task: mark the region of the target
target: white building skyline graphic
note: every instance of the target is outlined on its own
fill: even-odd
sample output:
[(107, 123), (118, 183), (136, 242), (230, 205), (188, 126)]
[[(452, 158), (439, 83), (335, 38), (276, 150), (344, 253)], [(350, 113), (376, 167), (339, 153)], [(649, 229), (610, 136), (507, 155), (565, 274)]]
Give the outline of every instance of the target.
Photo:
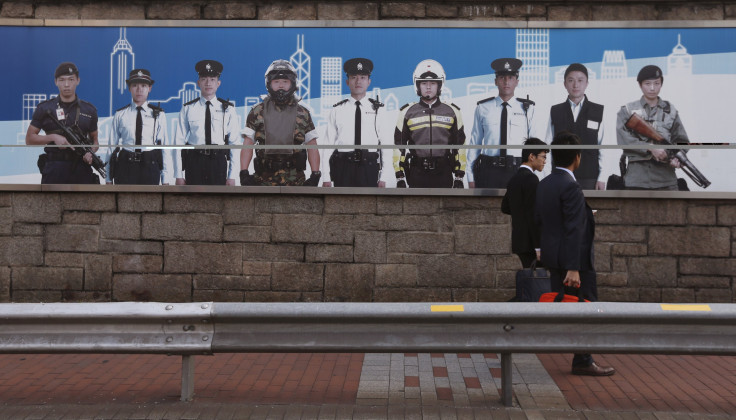
[[(524, 62), (520, 75), (520, 85), (536, 86), (562, 82), (563, 69), (556, 72), (550, 81), (549, 62), (549, 29), (516, 29), (516, 57)], [(110, 54), (109, 116), (113, 116), (116, 97), (128, 104), (130, 100), (126, 80), (129, 73), (135, 66), (135, 53), (132, 45), (127, 39), (127, 28), (119, 27), (119, 35)], [(344, 97), (343, 86), (342, 57), (320, 57), (320, 102), (315, 117), (326, 116), (334, 104)], [(305, 48), (305, 34), (298, 34), (296, 50), (290, 57), (290, 61), (297, 71), (298, 93), (307, 107), (310, 99), (311, 59)], [(589, 79), (616, 79), (628, 77), (627, 59), (624, 50), (604, 50), (599, 76), (589, 68)], [(682, 36), (678, 34), (677, 42), (667, 57), (666, 74), (692, 75), (693, 58), (682, 43)], [(21, 126), (16, 140), (18, 144), (25, 144), (25, 135), (37, 105), (49, 99), (56, 97), (58, 93), (24, 93), (22, 97), (21, 113), (22, 117)], [(149, 99), (150, 103), (179, 107), (201, 95), (196, 82), (184, 82), (176, 94), (162, 99)], [(497, 89), (493, 83), (470, 82), (466, 86), (466, 95), (489, 94)], [(390, 93), (382, 99), (386, 111), (398, 110), (400, 103), (395, 93)], [(243, 124), (251, 107), (262, 101), (260, 96), (244, 96), (243, 102), (244, 107)], [(446, 84), (442, 90), (442, 101), (452, 102), (453, 93)], [(381, 89), (376, 87), (368, 95), (376, 98), (380, 95)], [(99, 125), (104, 126), (107, 118), (101, 116)], [(101, 131), (101, 141), (105, 134)], [(177, 126), (174, 120), (172, 128)]]
[(127, 32), (127, 28), (119, 27), (119, 38), (113, 47), (110, 57), (110, 75), (109, 104), (108, 115), (112, 116), (115, 110), (116, 104), (124, 103), (129, 101), (127, 85), (126, 81), (129, 72), (135, 68), (135, 56), (132, 46), (126, 38)]
[(290, 58), (290, 63), (295, 67), (297, 74), (297, 95), (304, 100), (310, 100), (311, 58), (305, 51), (305, 45), (304, 34), (299, 34), (297, 37), (297, 48)]
[(549, 84), (549, 29), (516, 29), (516, 58), (522, 61), (523, 65), (519, 77), (519, 86), (525, 88), (537, 86), (543, 86)]

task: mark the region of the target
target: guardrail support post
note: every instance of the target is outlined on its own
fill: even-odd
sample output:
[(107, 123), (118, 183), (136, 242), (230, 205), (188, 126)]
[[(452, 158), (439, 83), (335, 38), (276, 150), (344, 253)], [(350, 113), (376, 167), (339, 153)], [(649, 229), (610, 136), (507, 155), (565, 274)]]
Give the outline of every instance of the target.
[(502, 402), (504, 406), (509, 407), (513, 406), (513, 396), (512, 381), (513, 377), (512, 370), (512, 353), (501, 353), (501, 373), (502, 395)]
[(182, 372), (181, 401), (190, 401), (193, 399), (194, 391), (195, 370), (194, 357), (190, 355), (182, 355)]

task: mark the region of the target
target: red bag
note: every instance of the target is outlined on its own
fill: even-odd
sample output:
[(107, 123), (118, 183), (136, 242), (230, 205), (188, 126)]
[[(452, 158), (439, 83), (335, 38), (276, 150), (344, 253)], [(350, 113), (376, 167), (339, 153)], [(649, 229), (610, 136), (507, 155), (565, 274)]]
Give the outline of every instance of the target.
[[(550, 293), (545, 293), (540, 296), (539, 302), (591, 302), (577, 295), (572, 295), (561, 292), (548, 292)], [(575, 289), (577, 290), (579, 295), (579, 289)]]

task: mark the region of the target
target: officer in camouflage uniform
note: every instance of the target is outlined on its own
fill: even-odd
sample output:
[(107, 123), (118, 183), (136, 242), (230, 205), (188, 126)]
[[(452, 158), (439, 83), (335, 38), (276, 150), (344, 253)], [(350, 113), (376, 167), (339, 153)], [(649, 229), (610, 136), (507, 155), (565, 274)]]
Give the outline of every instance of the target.
[[(242, 134), (245, 145), (259, 144), (264, 145), (316, 145), (317, 133), (309, 111), (304, 107), (298, 104), (299, 100), (295, 95), (296, 89), (296, 70), (287, 60), (276, 60), (268, 68), (265, 75), (265, 82), (268, 93), (263, 102), (253, 107), (248, 116)], [(253, 157), (253, 149), (242, 149), (241, 154), (241, 165), (240, 180), (242, 185), (287, 186), (317, 186), (321, 175), (319, 149), (300, 150), (280, 148), (281, 149), (257, 149), (254, 164), (254, 174), (250, 174), (248, 168)], [(304, 171), (308, 159), (311, 171), (310, 178), (306, 181)]]
[[(617, 138), (618, 144), (623, 146), (652, 144), (651, 140), (626, 128), (625, 124), (634, 112), (651, 124), (658, 133), (666, 140), (674, 144), (681, 143), (689, 143), (689, 139), (680, 119), (678, 112), (670, 102), (661, 99), (659, 95), (663, 82), (663, 72), (658, 66), (648, 65), (641, 69), (637, 77), (643, 95), (639, 100), (629, 103), (621, 108), (617, 116)], [(624, 149), (624, 156), (628, 159), (628, 164), (624, 178), (626, 189), (649, 190), (678, 190), (678, 183), (674, 168), (682, 167), (678, 158), (670, 158), (667, 154), (665, 149)]]

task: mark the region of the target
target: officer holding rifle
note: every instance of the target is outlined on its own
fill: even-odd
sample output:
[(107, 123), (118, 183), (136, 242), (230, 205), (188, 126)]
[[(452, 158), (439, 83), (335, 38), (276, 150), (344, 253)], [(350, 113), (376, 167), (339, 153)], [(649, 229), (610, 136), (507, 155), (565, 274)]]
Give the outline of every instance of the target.
[[(98, 143), (98, 118), (96, 108), (90, 103), (79, 99), (76, 94), (76, 89), (80, 82), (78, 67), (74, 63), (66, 62), (58, 66), (54, 75), (55, 84), (59, 90), (58, 96), (39, 104), (33, 114), (26, 136), (26, 145), (48, 145), (67, 146), (71, 144), (67, 136), (73, 135), (90, 147), (85, 148), (53, 147), (46, 147), (43, 154), (39, 156), (38, 165), (42, 175), (42, 184), (100, 184), (99, 177), (92, 173), (91, 164), (104, 174), (104, 166), (95, 154)], [(45, 134), (40, 134), (42, 129)]]
[(652, 149), (640, 148), (626, 150), (626, 146), (640, 146), (653, 144), (652, 135), (648, 136), (626, 125), (632, 117), (637, 117), (649, 124), (663, 140), (673, 144), (689, 143), (689, 139), (676, 109), (671, 103), (660, 98), (659, 94), (663, 84), (663, 74), (661, 69), (654, 65), (647, 65), (638, 72), (637, 80), (643, 95), (639, 100), (625, 104), (618, 113), (616, 130), (618, 144), (624, 147), (624, 155), (628, 161), (624, 181), (627, 189), (648, 190), (678, 190), (678, 181), (674, 170), (682, 165), (681, 160), (667, 153), (666, 149), (658, 148)]

